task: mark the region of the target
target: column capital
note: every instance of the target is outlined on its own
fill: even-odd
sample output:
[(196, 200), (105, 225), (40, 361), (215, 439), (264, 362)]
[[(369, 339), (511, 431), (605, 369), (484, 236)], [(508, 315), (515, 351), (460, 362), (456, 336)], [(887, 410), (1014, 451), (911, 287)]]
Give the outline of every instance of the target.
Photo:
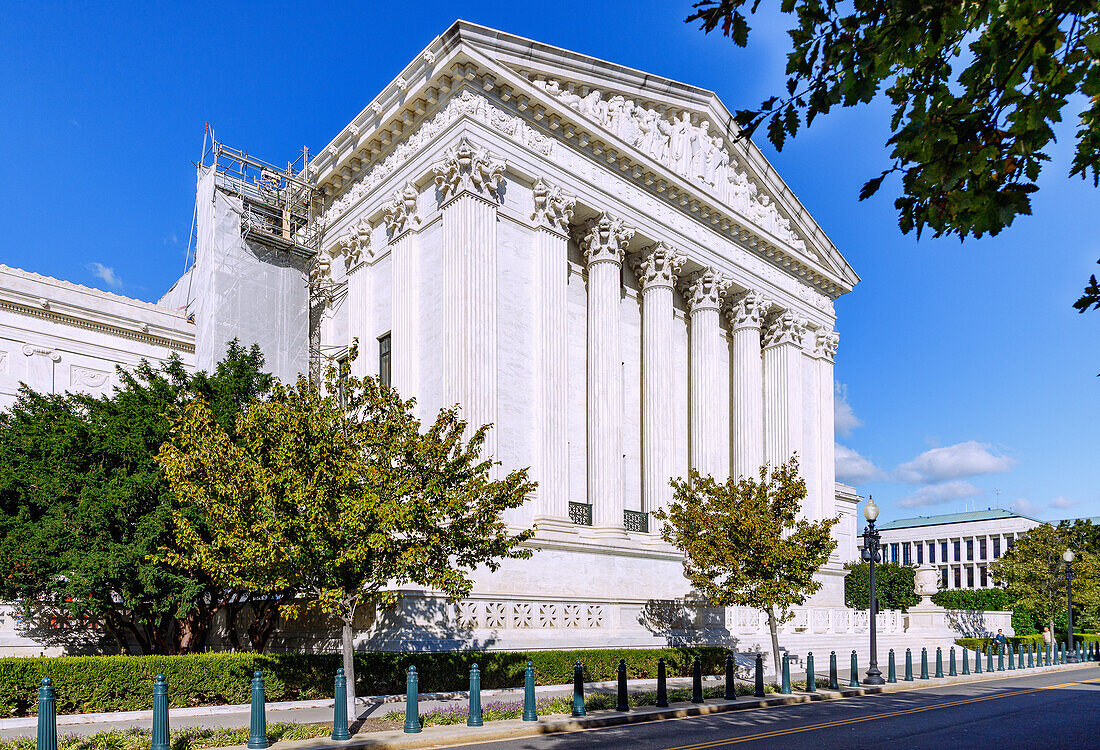
[(559, 186), (550, 186), (540, 176), (533, 185), (532, 190), (534, 209), (531, 216), (537, 227), (547, 228), (567, 235), (576, 200), (574, 196), (565, 195)]
[(636, 231), (627, 225), (620, 219), (613, 219), (605, 212), (599, 216), (586, 221), (579, 234), (579, 243), (589, 266), (599, 262), (613, 262), (621, 266), (627, 244)]
[(677, 276), (686, 261), (686, 256), (663, 242), (659, 242), (655, 245), (646, 249), (631, 259), (631, 266), (641, 285), (643, 292), (651, 288), (660, 287), (676, 288)]
[(762, 344), (764, 348), (790, 343), (802, 347), (803, 337), (806, 330), (806, 323), (796, 317), (788, 310), (783, 310), (769, 320), (765, 326)]
[(491, 197), (495, 202), (500, 196), (500, 187), (503, 182), (506, 163), (493, 157), (487, 149), (473, 145), (467, 138), (463, 138), (456, 146), (445, 152), (445, 158), (434, 166), (435, 182), (439, 194), (441, 204), (465, 192), (484, 198)]
[(740, 295), (734, 299), (731, 306), (726, 312), (727, 318), (733, 330), (745, 328), (761, 328), (764, 319), (770, 306), (769, 302), (760, 292), (750, 291)]
[(731, 280), (719, 271), (709, 268), (691, 274), (685, 283), (685, 297), (690, 313), (702, 310), (716, 310), (720, 309), (722, 301), (731, 284)]
[(830, 329), (820, 328), (814, 332), (814, 338), (813, 357), (825, 360), (833, 363), (838, 346), (839, 338), (839, 334)]
[(418, 211), (418, 205), (419, 193), (415, 185), (409, 180), (404, 187), (395, 192), (389, 203), (384, 210), (384, 220), (393, 241), (409, 230), (419, 229), (421, 222)]

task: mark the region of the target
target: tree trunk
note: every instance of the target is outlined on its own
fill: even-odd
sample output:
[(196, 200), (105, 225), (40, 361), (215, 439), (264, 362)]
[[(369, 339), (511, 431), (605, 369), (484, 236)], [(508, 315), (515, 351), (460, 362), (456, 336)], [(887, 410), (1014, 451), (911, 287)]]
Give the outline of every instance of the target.
[(775, 684), (780, 686), (782, 677), (781, 672), (781, 664), (777, 631), (778, 626), (774, 608), (773, 606), (766, 610), (772, 645), (773, 661), (775, 669)]
[(288, 603), (293, 598), (293, 594), (288, 593), (276, 598), (266, 598), (261, 605), (253, 598), (252, 606), (254, 617), (248, 628), (249, 639), (252, 648), (259, 653), (263, 653), (270, 637), (279, 622), (279, 616), (282, 606)]
[(353, 641), (354, 635), (353, 627), (354, 609), (343, 621), (341, 631), (342, 641), (343, 668), (347, 683), (347, 701), (348, 711), (347, 715), (350, 721), (355, 721), (357, 717), (355, 710), (355, 675)]

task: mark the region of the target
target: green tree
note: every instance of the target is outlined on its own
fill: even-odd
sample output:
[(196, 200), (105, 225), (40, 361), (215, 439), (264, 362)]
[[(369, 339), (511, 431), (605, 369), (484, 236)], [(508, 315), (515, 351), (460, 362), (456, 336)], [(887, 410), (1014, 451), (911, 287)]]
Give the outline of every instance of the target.
[[(879, 610), (906, 610), (920, 602), (920, 596), (915, 593), (915, 568), (894, 563), (877, 563), (876, 568), (876, 596)], [(844, 580), (845, 598), (845, 606), (856, 609), (869, 609), (869, 564), (861, 561), (854, 561), (846, 564), (847, 573)]]
[[(414, 583), (459, 599), (470, 591), (472, 570), (479, 565), (495, 571), (503, 559), (529, 557), (530, 551), (520, 546), (533, 532), (511, 533), (502, 519), (503, 511), (519, 507), (534, 488), (524, 468), (493, 480), (493, 460), (479, 458), (488, 426), (480, 427), (464, 442), (465, 425), (455, 409), (443, 409), (425, 430), (413, 413), (414, 402), (402, 400), (397, 392), (371, 378), (352, 378), (345, 367), (342, 373), (329, 372), (326, 393), (320, 393), (301, 378), (295, 386), (276, 386), (267, 400), (253, 404), (237, 417), (238, 444), (215, 418), (207, 404), (199, 400), (183, 405), (159, 460), (180, 503), (175, 515), (178, 551), (165, 549), (166, 560), (183, 569), (210, 576), (224, 587), (296, 595), (282, 606), (291, 617), (311, 605), (340, 621), (344, 668), (349, 678), (349, 702), (354, 700), (353, 631), (356, 611), (362, 605), (394, 605), (399, 587)], [(196, 514), (206, 525), (192, 523)]]
[[(887, 174), (899, 173), (902, 193), (895, 202), (902, 231), (930, 229), (937, 235), (995, 235), (1021, 214), (1031, 214), (1031, 200), (1057, 124), (1070, 100), (1083, 101), (1070, 175), (1100, 180), (1100, 17), (1095, 0), (1018, 0), (1006, 4), (968, 0), (857, 0), (783, 0), (779, 10), (790, 18), (786, 93), (768, 98), (758, 109), (737, 111), (736, 118), (747, 137), (765, 121), (769, 138), (778, 150), (805, 125), (837, 106), (848, 107), (870, 102), (883, 90), (892, 105), (891, 167), (865, 184), (859, 199), (875, 194)], [(756, 12), (761, 0), (701, 0), (687, 22), (699, 21), (705, 33), (718, 28), (740, 46), (746, 46), (750, 29), (746, 15)]]
[[(1044, 523), (1018, 537), (1013, 547), (988, 566), (994, 581), (1005, 586), (1006, 593), (1015, 598), (1016, 602), (1029, 610), (1054, 632), (1056, 616), (1067, 609), (1066, 582), (1063, 553), (1074, 546), (1072, 537), (1067, 530)], [(1077, 559), (1073, 564), (1074, 574), (1073, 588), (1075, 604), (1088, 611), (1094, 611), (1100, 600), (1100, 567), (1094, 554), (1084, 550), (1074, 549)]]
[(811, 522), (798, 516), (806, 494), (806, 482), (798, 476), (797, 457), (769, 473), (767, 465), (761, 468), (759, 478), (729, 478), (722, 484), (693, 470), (687, 479), (673, 479), (674, 497), (668, 508), (653, 513), (663, 523), (662, 538), (684, 552), (684, 575), (712, 606), (744, 606), (762, 610), (768, 619), (777, 678), (779, 659), (778, 626), (792, 617), (791, 608), (802, 604), (822, 586), (812, 576), (827, 560), (837, 544), (829, 533), (840, 517)]
[(155, 459), (171, 428), (166, 412), (198, 396), (217, 404), (217, 419), (228, 421), (244, 404), (268, 391), (272, 376), (262, 372), (263, 359), (257, 347), (246, 350), (234, 341), (213, 373), (188, 374), (177, 356), (156, 370), (144, 360), (131, 372), (119, 368), (120, 386), (110, 395), (40, 394), (22, 385), (15, 405), (0, 414), (0, 599), (22, 601), (31, 624), (60, 618), (72, 626), (53, 630), (43, 625), (41, 637), (70, 639), (66, 645), (78, 645), (105, 629), (124, 653), (133, 641), (142, 653), (177, 653), (201, 649), (216, 611), (227, 599), (208, 577), (188, 575), (157, 564), (148, 557), (170, 541), (172, 496)]

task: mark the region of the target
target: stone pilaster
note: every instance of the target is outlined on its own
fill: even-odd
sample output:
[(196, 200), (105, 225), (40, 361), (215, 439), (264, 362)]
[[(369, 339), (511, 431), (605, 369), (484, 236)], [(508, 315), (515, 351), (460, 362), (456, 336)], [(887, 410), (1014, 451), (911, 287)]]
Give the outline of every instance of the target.
[(731, 327), (734, 351), (731, 378), (731, 396), (733, 403), (732, 455), (733, 459), (732, 474), (736, 477), (746, 476), (755, 478), (764, 462), (763, 369), (761, 347), (761, 327), (769, 305), (761, 294), (749, 291), (738, 298), (726, 313)]
[(671, 500), (672, 490), (669, 482), (672, 475), (672, 459), (675, 449), (671, 427), (674, 419), (673, 400), (674, 361), (672, 352), (673, 336), (673, 294), (678, 274), (686, 260), (684, 255), (660, 242), (635, 258), (632, 265), (642, 288), (642, 473), (642, 509), (649, 513), (667, 506)]
[(794, 453), (802, 454), (803, 425), (802, 404), (802, 339), (805, 325), (787, 310), (774, 316), (765, 328), (763, 339), (764, 414), (765, 460), (774, 468), (787, 462)]
[(818, 421), (818, 442), (817, 446), (819, 495), (819, 518), (831, 517), (836, 514), (835, 492), (834, 377), (834, 362), (839, 340), (838, 334), (829, 329), (818, 329), (814, 335), (813, 357), (817, 372), (817, 393), (816, 414)]
[(534, 478), (538, 482), (536, 519), (545, 518), (568, 522), (568, 450), (567, 393), (568, 371), (566, 336), (567, 328), (568, 230), (576, 198), (563, 195), (560, 188), (549, 186), (539, 178), (533, 187), (534, 254), (536, 265), (536, 307), (538, 383), (536, 423), (540, 437)]
[(720, 325), (719, 311), (725, 294), (729, 287), (729, 281), (719, 272), (707, 269), (693, 275), (686, 285), (685, 294), (689, 310), (690, 396), (689, 448), (692, 468), (719, 481), (725, 480), (729, 473), (728, 437), (722, 434), (720, 414), (721, 390), (719, 362), (725, 356)]
[(358, 340), (358, 356), (351, 364), (351, 374), (356, 377), (377, 373), (374, 368), (377, 363), (375, 336), (368, 289), (367, 274), (362, 272), (365, 258), (373, 254), (371, 246), (371, 226), (364, 217), (357, 225), (346, 230), (339, 242), (339, 253), (344, 259), (347, 284), (348, 328), (349, 346), (352, 340)]
[(627, 244), (635, 230), (604, 214), (587, 221), (580, 237), (580, 245), (588, 265), (587, 344), (587, 496), (593, 507), (593, 524), (605, 531), (616, 530), (623, 534), (624, 491), (622, 461), (623, 390), (621, 340), (621, 266)]
[(421, 224), (418, 207), (419, 193), (413, 182), (407, 182), (405, 187), (396, 192), (384, 212), (384, 218), (390, 238), (391, 296), (391, 384), (405, 399), (419, 396), (419, 307), (420, 289), (419, 254), (417, 232)]
[[(493, 158), (484, 148), (475, 147), (465, 138), (446, 153), (444, 160), (433, 168), (442, 217), (442, 259), (443, 393), (445, 405), (458, 404), (472, 431), (485, 424), (496, 424), (497, 326), (497, 211), (500, 188), (504, 180), (504, 163)], [(486, 435), (483, 457), (496, 457), (496, 432), (494, 428)]]

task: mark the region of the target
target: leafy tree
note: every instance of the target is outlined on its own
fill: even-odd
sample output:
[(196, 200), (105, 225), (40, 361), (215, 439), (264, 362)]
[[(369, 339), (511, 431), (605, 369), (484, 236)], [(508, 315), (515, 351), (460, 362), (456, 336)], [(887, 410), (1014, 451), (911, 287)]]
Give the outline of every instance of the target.
[[(1004, 556), (990, 564), (990, 572), (996, 582), (1004, 584), (1007, 593), (1015, 598), (1018, 604), (1030, 610), (1055, 633), (1055, 617), (1067, 607), (1066, 579), (1062, 556), (1066, 549), (1073, 547), (1073, 539), (1067, 531), (1044, 523), (1017, 538), (1016, 543)], [(1087, 551), (1074, 549), (1077, 559), (1074, 563), (1074, 601), (1084, 610), (1093, 611), (1100, 602), (1100, 568), (1095, 555)]]
[[(878, 610), (906, 610), (920, 602), (920, 596), (915, 593), (915, 568), (894, 563), (876, 563), (876, 594)], [(860, 561), (846, 563), (847, 573), (844, 580), (845, 596), (845, 606), (856, 609), (869, 609), (869, 563)]]
[(119, 368), (120, 386), (110, 395), (40, 394), (22, 385), (16, 403), (0, 415), (0, 599), (22, 601), (32, 623), (62, 618), (72, 627), (56, 631), (43, 627), (43, 637), (90, 641), (102, 627), (127, 654), (132, 640), (142, 653), (177, 653), (201, 649), (215, 613), (227, 596), (207, 577), (184, 574), (153, 562), (148, 557), (170, 541), (172, 495), (154, 458), (169, 434), (168, 411), (199, 395), (217, 405), (217, 418), (224, 421), (270, 387), (271, 376), (262, 372), (263, 359), (257, 347), (247, 350), (234, 341), (212, 374), (190, 375), (176, 356), (156, 370), (144, 360), (132, 373)]
[[(493, 480), (491, 459), (479, 459), (488, 425), (479, 428), (464, 442), (465, 425), (455, 409), (444, 409), (425, 430), (412, 412), (414, 404), (372, 378), (352, 378), (345, 364), (342, 373), (329, 372), (326, 393), (319, 393), (301, 378), (295, 386), (276, 386), (269, 398), (238, 415), (235, 429), (242, 439), (236, 443), (203, 400), (183, 405), (159, 460), (180, 503), (175, 515), (178, 551), (167, 547), (164, 557), (177, 567), (214, 578), (223, 587), (262, 591), (286, 598), (281, 610), (292, 617), (311, 605), (340, 620), (345, 673), (349, 675), (349, 702), (354, 700), (353, 627), (359, 605), (394, 605), (400, 585), (418, 584), (459, 599), (470, 591), (472, 570), (478, 565), (497, 570), (502, 559), (529, 557), (530, 551), (519, 547), (533, 532), (510, 533), (500, 516), (508, 509), (519, 507), (534, 488), (523, 469)], [(191, 521), (197, 515), (206, 526)]]
[(837, 544), (829, 532), (840, 517), (812, 522), (798, 517), (806, 492), (806, 482), (798, 476), (797, 457), (770, 472), (767, 466), (761, 467), (759, 479), (730, 477), (722, 484), (693, 470), (687, 479), (673, 479), (674, 499), (667, 509), (655, 511), (654, 516), (663, 522), (662, 538), (684, 552), (684, 575), (712, 606), (745, 606), (761, 610), (767, 615), (775, 665), (779, 664), (778, 626), (792, 617), (791, 608), (802, 603), (822, 586), (812, 576), (827, 560)]
[[(1021, 0), (1005, 3), (946, 0), (783, 0), (779, 10), (790, 18), (786, 93), (766, 99), (758, 109), (737, 111), (736, 118), (747, 137), (766, 120), (769, 140), (779, 149), (805, 125), (837, 106), (865, 105), (883, 90), (894, 108), (889, 141), (893, 166), (864, 185), (859, 199), (875, 194), (887, 174), (900, 173), (902, 194), (895, 202), (902, 232), (930, 228), (936, 236), (997, 234), (1020, 214), (1031, 214), (1031, 199), (1057, 123), (1071, 99), (1083, 100), (1070, 175), (1100, 181), (1100, 17), (1095, 0)], [(761, 0), (701, 0), (687, 21), (699, 21), (705, 33), (718, 28), (740, 46), (746, 46), (750, 29), (745, 15), (755, 13)]]

